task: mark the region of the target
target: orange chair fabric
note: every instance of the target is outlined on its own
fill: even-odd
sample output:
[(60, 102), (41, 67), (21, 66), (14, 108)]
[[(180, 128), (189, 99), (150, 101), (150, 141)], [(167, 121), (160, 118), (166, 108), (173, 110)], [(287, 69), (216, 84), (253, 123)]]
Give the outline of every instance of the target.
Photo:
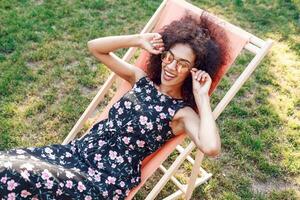
[[(229, 52), (229, 57), (226, 63), (220, 67), (214, 79), (211, 87), (210, 94), (211, 94), (218, 84), (220, 80), (232, 64), (245, 45), (249, 40), (248, 33), (237, 27), (209, 13), (205, 12), (209, 20), (213, 21), (216, 26), (226, 34), (227, 40), (227, 48)], [(144, 159), (142, 163), (141, 178), (141, 182), (139, 185), (132, 189), (129, 195), (126, 200), (132, 199), (136, 192), (143, 186), (146, 181), (157, 169), (163, 162), (174, 150), (177, 145), (182, 143), (187, 134), (182, 133), (169, 141), (158, 150)], [(194, 16), (199, 18), (203, 11), (203, 10), (191, 4), (184, 1), (169, 0), (164, 8), (154, 29), (153, 32), (157, 32), (165, 25), (169, 24), (171, 21), (179, 19), (188, 11)], [(108, 112), (112, 105), (120, 99), (131, 87), (129, 83), (123, 80), (120, 87), (112, 99), (101, 114), (97, 121), (104, 119), (108, 117)], [(149, 54), (143, 50), (135, 64), (139, 67), (146, 71), (146, 65)]]

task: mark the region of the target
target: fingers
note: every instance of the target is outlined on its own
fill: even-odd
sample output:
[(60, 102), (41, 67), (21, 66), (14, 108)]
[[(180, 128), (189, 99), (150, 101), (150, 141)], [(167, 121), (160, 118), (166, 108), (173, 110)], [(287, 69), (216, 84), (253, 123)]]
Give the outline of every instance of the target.
[(153, 49), (150, 51), (151, 53), (156, 55), (161, 53), (161, 50), (157, 50)]
[(153, 38), (158, 39), (162, 38), (161, 34), (157, 33), (154, 33), (154, 34)]
[(161, 51), (165, 50), (164, 49), (164, 44), (162, 38), (162, 37), (159, 33), (155, 33), (155, 35), (153, 37), (150, 41), (150, 43), (154, 49)]
[(198, 70), (197, 68), (193, 68), (191, 69), (192, 77), (192, 78), (198, 81), (201, 81), (202, 82), (209, 79), (210, 77), (208, 73), (202, 70)]
[(209, 78), (209, 77), (208, 73), (204, 73), (200, 79), (200, 81), (203, 81), (201, 82), (208, 80)]
[(192, 78), (194, 79), (195, 78), (195, 74), (197, 70), (197, 68), (193, 68), (189, 71), (192, 73)]
[(163, 46), (151, 45), (151, 47), (150, 52), (157, 55), (158, 54), (162, 53), (164, 51), (164, 47)]
[(163, 43), (162, 36), (161, 35), (157, 33), (158, 34), (156, 34), (151, 38), (150, 42), (155, 43)]
[(163, 53), (161, 52), (165, 50), (163, 49), (165, 49), (163, 44), (152, 44), (152, 46), (154, 50), (158, 50), (159, 52), (156, 54), (161, 53)]
[(198, 74), (196, 76), (196, 80), (200, 81), (203, 76), (206, 72), (205, 71), (201, 71), (198, 73), (197, 71)]
[(152, 43), (154, 42), (151, 43), (153, 47), (158, 48), (164, 47), (164, 44), (162, 43)]

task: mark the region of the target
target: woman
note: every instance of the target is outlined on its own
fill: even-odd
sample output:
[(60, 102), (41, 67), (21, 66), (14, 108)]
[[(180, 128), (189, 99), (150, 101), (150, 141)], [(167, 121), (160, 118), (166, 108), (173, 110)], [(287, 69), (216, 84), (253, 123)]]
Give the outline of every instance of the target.
[[(189, 15), (163, 28), (165, 29), (160, 33), (152, 33), (99, 38), (88, 42), (88, 47), (93, 55), (113, 71), (132, 85), (132, 89), (113, 105), (109, 112), (109, 117), (95, 124), (86, 136), (79, 140), (74, 140), (66, 145), (57, 144), (41, 147), (34, 147), (19, 149), (14, 149), (4, 152), (0, 152), (0, 197), (5, 199), (124, 199), (132, 188), (140, 183), (140, 171), (142, 160), (147, 156), (154, 152), (167, 141), (184, 130), (199, 149), (209, 156), (217, 156), (220, 152), (220, 139), (214, 118), (211, 111), (208, 92), (212, 81), (211, 77), (220, 63), (220, 49), (214, 40), (210, 38), (209, 32)], [(109, 53), (120, 48), (126, 48), (131, 46), (140, 47), (151, 53), (147, 73), (135, 66), (124, 61)]]

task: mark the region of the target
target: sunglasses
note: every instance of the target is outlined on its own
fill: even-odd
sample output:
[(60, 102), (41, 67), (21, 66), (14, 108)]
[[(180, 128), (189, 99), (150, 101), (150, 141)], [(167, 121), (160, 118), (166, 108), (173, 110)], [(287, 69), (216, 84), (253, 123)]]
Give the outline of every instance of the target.
[(175, 60), (177, 61), (176, 66), (176, 70), (180, 73), (184, 73), (190, 70), (191, 68), (191, 63), (189, 61), (182, 59), (175, 59), (175, 57), (173, 53), (169, 50), (167, 51), (162, 52), (161, 57), (162, 62), (166, 64), (170, 64), (171, 63)]

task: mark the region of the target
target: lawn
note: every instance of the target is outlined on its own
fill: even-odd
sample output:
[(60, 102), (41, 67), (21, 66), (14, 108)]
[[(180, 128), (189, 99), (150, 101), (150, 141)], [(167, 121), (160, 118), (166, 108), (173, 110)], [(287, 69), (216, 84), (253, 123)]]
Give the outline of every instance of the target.
[[(109, 69), (94, 59), (88, 51), (86, 42), (98, 37), (121, 34), (132, 34), (140, 32), (153, 13), (160, 4), (162, 0), (111, 0), (65, 1), (22, 0), (16, 1), (1, 0), (0, 6), (0, 150), (19, 147), (39, 146), (57, 143), (61, 143), (89, 104), (110, 73)], [(209, 11), (254, 34), (263, 39), (270, 38), (274, 40), (274, 44), (268, 55), (217, 120), (222, 140), (222, 154), (217, 158), (204, 160), (203, 167), (214, 175), (207, 183), (200, 186), (194, 191), (192, 199), (300, 199), (300, 96), (300, 0), (294, 0), (235, 0), (231, 1), (227, 0), (192, 0), (193, 4)], [(213, 109), (253, 55), (243, 52), (221, 82), (211, 99)], [(146, 194), (162, 175), (159, 171), (149, 181), (138, 193), (134, 199), (144, 199)], [(169, 182), (156, 199), (161, 199), (176, 187)], [(176, 176), (184, 180), (185, 170), (192, 167), (185, 162)], [(110, 93), (96, 111), (100, 112), (112, 96), (116, 89), (112, 88)], [(175, 151), (165, 163), (170, 163), (178, 155)], [(124, 55), (125, 49), (116, 51), (119, 56)]]

